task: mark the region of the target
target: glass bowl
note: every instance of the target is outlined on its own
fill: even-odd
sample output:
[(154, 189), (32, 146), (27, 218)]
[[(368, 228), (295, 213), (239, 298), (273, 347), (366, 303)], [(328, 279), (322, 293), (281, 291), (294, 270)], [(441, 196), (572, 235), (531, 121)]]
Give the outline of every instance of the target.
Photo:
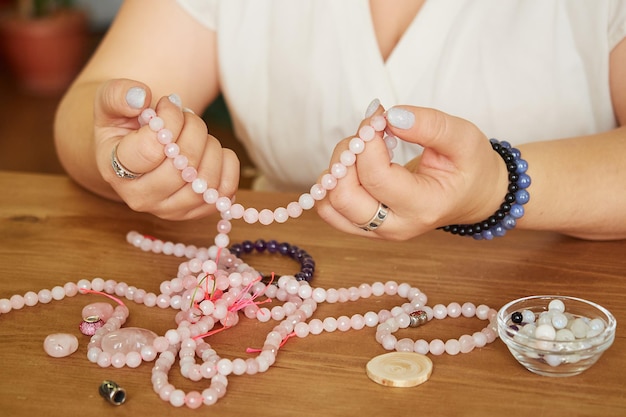
[(510, 302), (500, 309), (497, 316), (498, 334), (516, 360), (530, 371), (540, 375), (558, 377), (563, 377), (577, 375), (591, 367), (612, 344), (615, 338), (616, 320), (608, 310), (593, 302), (574, 297), (551, 295), (524, 297)]

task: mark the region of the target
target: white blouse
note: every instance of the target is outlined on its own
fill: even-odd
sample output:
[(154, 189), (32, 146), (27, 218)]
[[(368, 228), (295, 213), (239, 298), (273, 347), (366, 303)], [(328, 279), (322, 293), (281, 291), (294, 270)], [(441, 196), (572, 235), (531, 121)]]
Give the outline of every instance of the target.
[[(221, 88), (233, 121), (236, 134), (263, 175), (255, 185), (257, 189), (303, 191), (309, 188), (328, 165), (332, 151), (338, 141), (354, 134), (370, 101), (377, 97), (385, 108), (398, 104), (432, 107), (472, 121), (487, 135), (516, 144), (606, 131), (616, 126), (609, 88), (609, 53), (626, 35), (626, 0), (430, 0), (425, 3), (387, 60), (381, 58), (372, 23), (368, 0), (178, 0), (179, 4), (208, 28), (217, 32)], [(415, 145), (400, 142), (393, 161), (404, 164), (422, 150)]]

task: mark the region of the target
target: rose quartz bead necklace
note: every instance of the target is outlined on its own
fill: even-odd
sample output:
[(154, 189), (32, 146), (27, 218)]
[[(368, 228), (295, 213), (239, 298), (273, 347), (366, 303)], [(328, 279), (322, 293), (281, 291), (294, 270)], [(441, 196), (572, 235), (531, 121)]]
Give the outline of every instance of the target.
[[(88, 347), (87, 359), (103, 367), (137, 367), (144, 361), (154, 361), (151, 380), (154, 390), (160, 398), (176, 407), (197, 408), (203, 404), (212, 405), (225, 395), (230, 376), (252, 375), (266, 371), (275, 363), (279, 349), (292, 337), (302, 338), (327, 332), (358, 330), (375, 327), (376, 340), (387, 350), (409, 351), (433, 355), (465, 353), (496, 339), (495, 311), (483, 305), (476, 307), (472, 303), (427, 306), (427, 295), (407, 283), (398, 283), (394, 281), (365, 283), (357, 287), (324, 289), (286, 274), (270, 284), (262, 283), (260, 273), (227, 249), (232, 219), (242, 219), (249, 223), (269, 224), (297, 217), (333, 188), (368, 142), (385, 130), (385, 119), (381, 116), (372, 118), (369, 126), (363, 126), (341, 158), (312, 190), (284, 208), (258, 210), (235, 204), (227, 197), (220, 197), (215, 189), (209, 189), (172, 140), (172, 136), (152, 109), (147, 109), (140, 116), (141, 124), (148, 124), (164, 147), (165, 154), (181, 172), (182, 176), (208, 204), (215, 204), (222, 218), (218, 223), (215, 244), (206, 248), (164, 241), (135, 232), (127, 233), (127, 242), (146, 252), (161, 253), (185, 259), (179, 266), (175, 277), (160, 284), (158, 295), (122, 282), (97, 278), (70, 283), (36, 293), (31, 291), (0, 300), (0, 316), (24, 307), (47, 303), (80, 294), (96, 292), (111, 296), (118, 304), (91, 337)], [(277, 323), (267, 335), (261, 349), (247, 349), (248, 356), (234, 359), (222, 357), (205, 339), (218, 332), (225, 331), (237, 325), (241, 314), (246, 318), (263, 322), (273, 321)], [(400, 329), (422, 324), (434, 318), (457, 317), (461, 315), (489, 321), (489, 325), (479, 332), (442, 342), (439, 338), (432, 341), (403, 339), (397, 340), (393, 334)], [(116, 296), (148, 307), (171, 308), (178, 311), (175, 317), (176, 326), (160, 336), (146, 329), (123, 328), (129, 309)], [(406, 301), (392, 308), (340, 317), (311, 318), (321, 303), (355, 302), (360, 299), (386, 296), (401, 297)], [(205, 390), (185, 392), (169, 382), (169, 372), (178, 358), (181, 376), (193, 381), (210, 381)], [(384, 139), (391, 154), (396, 139), (388, 135)]]
[[(380, 115), (372, 117), (369, 125), (362, 126), (359, 130), (357, 136), (351, 139), (348, 150), (343, 151), (340, 157), (340, 161), (332, 165), (330, 171), (322, 176), (319, 183), (314, 184), (308, 193), (301, 194), (297, 201), (291, 202), (284, 207), (278, 207), (273, 210), (266, 208), (260, 210), (251, 207), (247, 208), (225, 196), (220, 196), (216, 189), (208, 187), (207, 181), (199, 177), (196, 168), (190, 165), (188, 157), (180, 153), (180, 148), (173, 140), (173, 133), (164, 126), (164, 122), (152, 108), (147, 108), (137, 117), (141, 126), (148, 125), (156, 134), (157, 141), (164, 145), (164, 154), (171, 160), (174, 167), (180, 171), (181, 178), (190, 184), (194, 192), (201, 195), (207, 204), (213, 204), (220, 213), (223, 220), (221, 230), (218, 224), (218, 233), (215, 238), (215, 245), (222, 248), (228, 247), (229, 242), (228, 233), (231, 229), (230, 220), (242, 219), (247, 223), (252, 224), (258, 222), (265, 226), (274, 222), (283, 223), (290, 218), (298, 218), (304, 210), (308, 210), (314, 207), (315, 202), (325, 198), (327, 191), (335, 188), (338, 181), (347, 174), (347, 169), (356, 162), (356, 156), (364, 151), (366, 143), (372, 140), (386, 128), (386, 119)], [(382, 135), (391, 158), (398, 139), (391, 135)]]

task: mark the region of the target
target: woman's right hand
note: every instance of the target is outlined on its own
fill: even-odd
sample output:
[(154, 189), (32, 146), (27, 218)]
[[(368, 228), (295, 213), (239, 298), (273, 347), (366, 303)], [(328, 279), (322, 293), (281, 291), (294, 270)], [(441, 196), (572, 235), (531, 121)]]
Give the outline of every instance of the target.
[[(215, 206), (204, 201), (201, 193), (196, 193), (188, 182), (182, 179), (181, 172), (164, 153), (164, 145), (157, 140), (157, 133), (147, 125), (141, 125), (138, 118), (144, 109), (148, 108), (152, 99), (149, 87), (141, 82), (124, 79), (115, 79), (103, 83), (96, 93), (94, 108), (94, 130), (96, 158), (98, 169), (102, 177), (125, 203), (135, 211), (151, 213), (161, 218), (171, 220), (184, 220), (202, 217), (215, 212)], [(196, 168), (199, 177), (206, 181), (208, 188), (215, 188), (221, 196), (232, 197), (237, 190), (239, 179), (239, 160), (232, 150), (222, 148), (220, 142), (208, 133), (204, 121), (192, 112), (183, 109), (177, 96), (173, 95), (158, 100), (154, 109), (164, 123), (164, 128), (172, 132), (172, 140), (180, 149), (180, 154), (187, 157), (189, 166)], [(112, 167), (113, 153), (115, 149), (118, 162), (127, 170), (141, 175), (134, 179), (120, 178)]]

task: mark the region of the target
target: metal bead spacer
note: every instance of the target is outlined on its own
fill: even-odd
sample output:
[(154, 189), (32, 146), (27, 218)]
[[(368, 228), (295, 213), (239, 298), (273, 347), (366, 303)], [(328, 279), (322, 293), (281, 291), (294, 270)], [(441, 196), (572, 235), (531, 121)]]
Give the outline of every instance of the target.
[(428, 322), (428, 317), (426, 312), (422, 310), (417, 310), (415, 311), (414, 311), (409, 314), (410, 320), (409, 327), (418, 327)]
[(125, 389), (121, 387), (116, 383), (110, 380), (106, 380), (102, 382), (99, 388), (99, 392), (101, 396), (111, 404), (116, 405), (120, 405), (124, 403), (126, 399), (126, 393)]

